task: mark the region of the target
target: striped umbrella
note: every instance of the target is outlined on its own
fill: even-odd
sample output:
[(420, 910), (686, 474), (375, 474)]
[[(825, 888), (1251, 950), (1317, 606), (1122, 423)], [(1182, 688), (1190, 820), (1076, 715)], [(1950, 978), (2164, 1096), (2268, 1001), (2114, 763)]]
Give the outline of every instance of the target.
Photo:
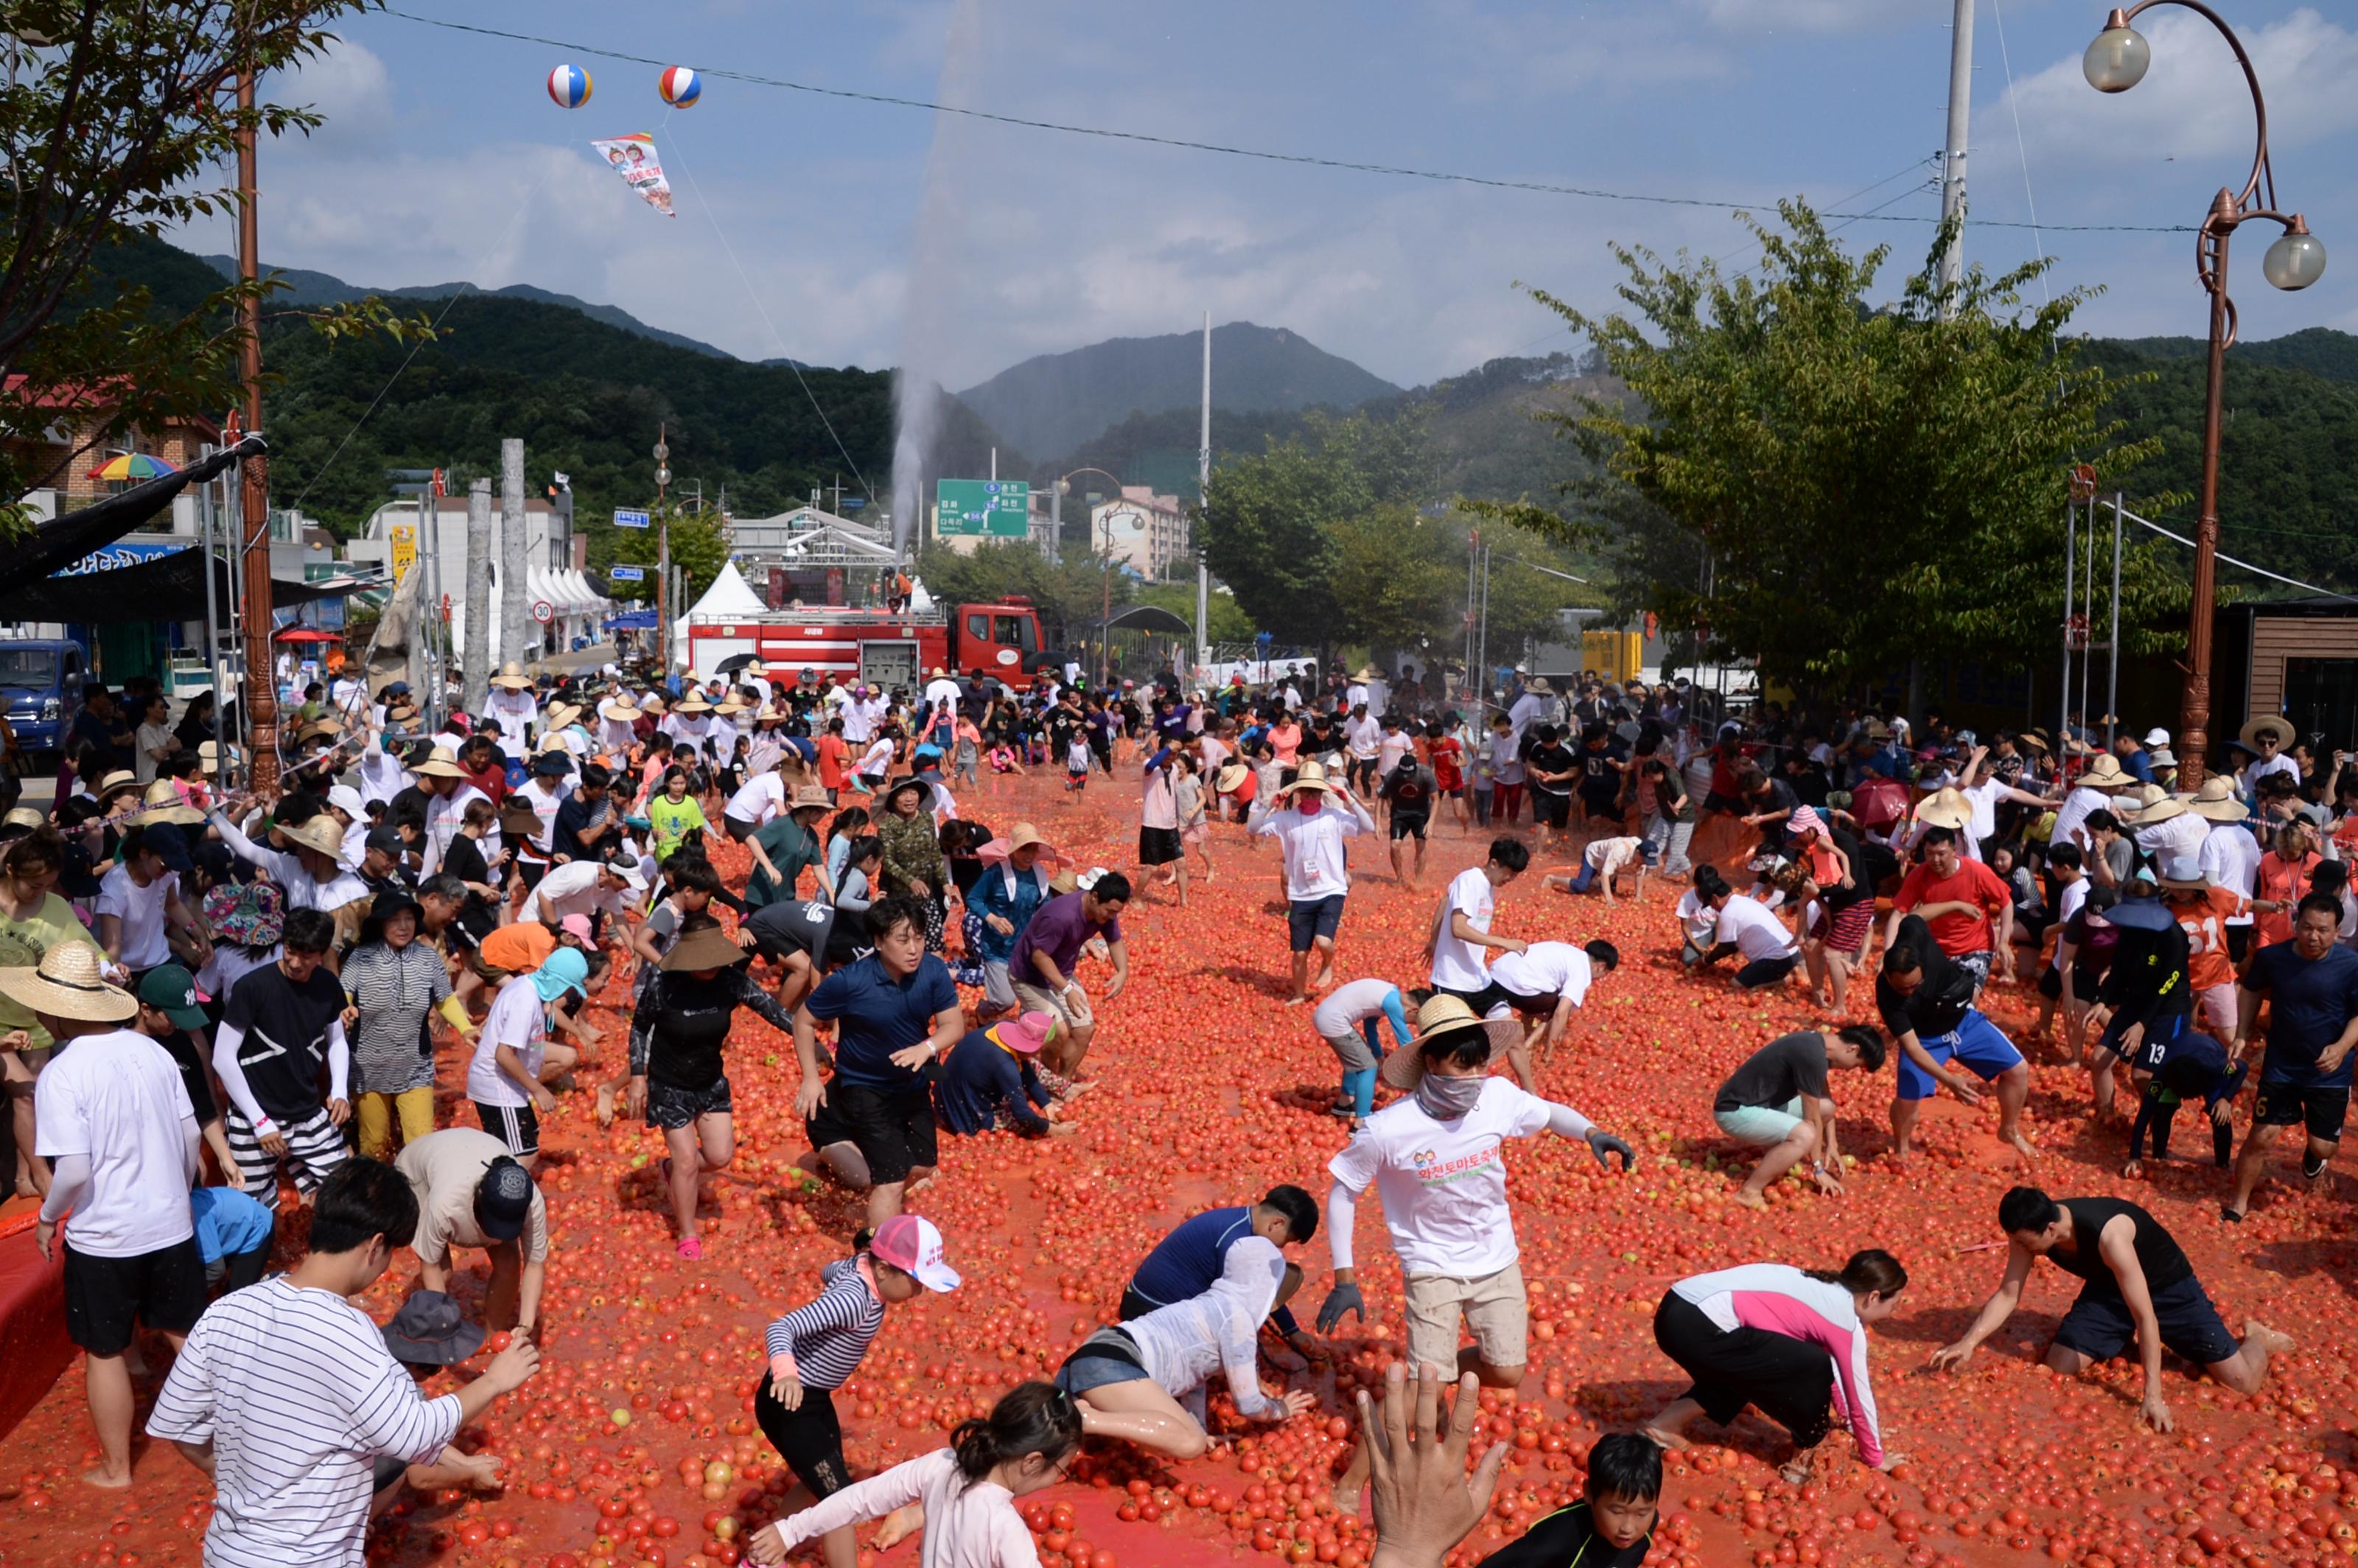
[(88, 478), (113, 481), (146, 481), (178, 472), (176, 467), (157, 458), (146, 454), (132, 453), (115, 457), (99, 468), (90, 470)]

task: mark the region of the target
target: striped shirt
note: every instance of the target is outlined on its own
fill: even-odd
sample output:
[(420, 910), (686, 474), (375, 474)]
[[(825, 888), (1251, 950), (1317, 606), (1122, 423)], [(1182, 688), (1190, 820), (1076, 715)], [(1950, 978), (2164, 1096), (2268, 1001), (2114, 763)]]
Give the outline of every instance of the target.
[(359, 1011), (352, 1041), (353, 1093), (398, 1093), (434, 1083), (434, 1061), (427, 1021), (433, 1008), (451, 992), (446, 962), (427, 944), (415, 940), (398, 950), (381, 941), (358, 947), (346, 960), (340, 979)]
[(795, 1361), (797, 1379), (806, 1390), (837, 1390), (859, 1368), (883, 1319), (885, 1306), (857, 1256), (829, 1264), (822, 1273), (827, 1288), (810, 1303), (772, 1322), (765, 1334), (767, 1352), (773, 1358), (784, 1354)]
[(437, 1455), (460, 1429), (461, 1406), (456, 1394), (427, 1400), (387, 1351), (375, 1324), (360, 1310), (328, 1292), (297, 1287), (284, 1275), (225, 1295), (201, 1315), (158, 1396), (146, 1430), (155, 1439), (213, 1446), (217, 1498), (202, 1556), (207, 1568), (362, 1568), (374, 1459), (382, 1455), (418, 1463)]

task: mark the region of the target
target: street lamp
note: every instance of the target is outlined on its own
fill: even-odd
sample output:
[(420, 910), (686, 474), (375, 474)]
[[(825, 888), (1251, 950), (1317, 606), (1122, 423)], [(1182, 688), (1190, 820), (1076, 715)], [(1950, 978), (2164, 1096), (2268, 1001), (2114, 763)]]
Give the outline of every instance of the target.
[(2244, 222), (2263, 218), (2278, 223), (2284, 232), (2264, 254), (2263, 272), (2270, 285), (2288, 291), (2307, 287), (2321, 276), (2327, 261), (2324, 247), (2308, 230), (2301, 214), (2278, 211), (2268, 150), (2266, 105), (2250, 58), (2231, 27), (2201, 0), (2141, 0), (2134, 6), (2114, 9), (2083, 57), (2083, 75), (2100, 92), (2125, 92), (2143, 80), (2151, 62), (2150, 45), (2129, 24), (2153, 5), (2180, 5), (2209, 20), (2227, 41), (2245, 76), (2255, 113), (2256, 140), (2254, 165), (2240, 194), (2223, 188), (2216, 195), (2198, 233), (2197, 274), (2211, 300), (2205, 413), (2199, 514), (2184, 687), (2178, 740), (2182, 788), (2199, 787), (2205, 772), (2218, 515), (2217, 501), (2224, 352), (2236, 338), (2236, 312), (2226, 288), (2229, 240)]
[[(1101, 557), (1103, 602), (1100, 630), (1100, 690), (1110, 682), (1109, 644), (1111, 529), (1109, 517)], [(1120, 498), (1122, 481), (1103, 469), (1086, 467), (1073, 470), (1055, 481), (1054, 494), (1057, 502), (1071, 492), (1071, 481), (1079, 475), (1094, 472), (1112, 482), (1114, 497)], [(1057, 527), (1061, 526), (1059, 509)]]

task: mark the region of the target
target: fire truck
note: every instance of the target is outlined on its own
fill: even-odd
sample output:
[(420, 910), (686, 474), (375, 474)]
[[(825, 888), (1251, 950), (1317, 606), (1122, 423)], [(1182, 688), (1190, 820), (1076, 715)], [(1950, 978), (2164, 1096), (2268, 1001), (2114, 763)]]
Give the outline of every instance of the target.
[(792, 679), (805, 667), (844, 683), (915, 690), (937, 666), (962, 674), (979, 668), (1013, 683), (1043, 668), (1055, 669), (1058, 655), (1045, 647), (1036, 607), (1027, 597), (1011, 596), (1004, 601), (895, 612), (881, 607), (800, 606), (749, 615), (691, 614), (687, 618), (689, 674), (700, 680), (714, 676), (725, 662), (746, 657), (761, 660), (775, 678)]

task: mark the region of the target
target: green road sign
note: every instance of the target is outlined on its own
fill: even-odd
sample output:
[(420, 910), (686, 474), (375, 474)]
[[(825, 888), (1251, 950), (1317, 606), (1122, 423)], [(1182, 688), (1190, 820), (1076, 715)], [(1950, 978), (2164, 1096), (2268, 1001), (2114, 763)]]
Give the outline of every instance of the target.
[(937, 480), (937, 536), (979, 535), (996, 538), (1024, 538), (1029, 533), (1029, 484), (1026, 481)]

